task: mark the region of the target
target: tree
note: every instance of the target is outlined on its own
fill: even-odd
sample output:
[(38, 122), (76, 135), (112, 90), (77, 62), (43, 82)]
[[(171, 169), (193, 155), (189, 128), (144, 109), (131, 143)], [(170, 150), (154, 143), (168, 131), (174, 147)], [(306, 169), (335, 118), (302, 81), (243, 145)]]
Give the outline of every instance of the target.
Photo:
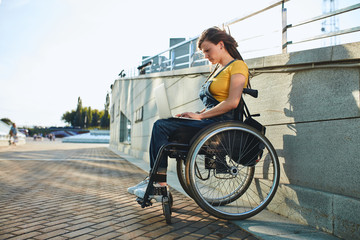
[(76, 113), (76, 111), (74, 110), (70, 111), (72, 112), (67, 111), (66, 114), (65, 112), (61, 118), (61, 120), (63, 120), (65, 122), (70, 124), (70, 125), (74, 126), (74, 121)]
[(107, 93), (106, 99), (106, 103), (104, 105), (105, 108), (103, 117), (101, 119), (100, 123), (100, 127), (105, 128), (109, 128), (110, 124), (110, 119), (109, 110), (110, 100), (109, 93)]
[(92, 118), (92, 111), (91, 107), (89, 107), (87, 115), (87, 120), (89, 128), (91, 126)]
[(91, 125), (92, 127), (96, 127), (99, 126), (100, 122), (100, 118), (101, 118), (99, 111), (100, 110), (94, 109), (96, 110), (93, 110), (91, 115), (92, 115)]
[(81, 112), (81, 119), (82, 125), (79, 126), (82, 128), (86, 128), (87, 126), (87, 108), (83, 108)]
[(78, 97), (78, 101), (76, 110), (67, 111), (62, 115), (61, 120), (62, 120), (74, 127), (78, 127), (85, 128), (94, 127), (109, 128), (110, 124), (110, 117), (109, 112), (110, 98), (109, 93), (107, 93), (105, 106), (105, 110), (100, 111), (96, 109), (92, 110), (91, 107), (82, 107), (82, 101), (80, 97)]
[(83, 127), (84, 125), (83, 117), (82, 112), (83, 110), (82, 105), (82, 101), (80, 97), (78, 97), (78, 101), (75, 117), (74, 121), (74, 125), (72, 126), (76, 126)]

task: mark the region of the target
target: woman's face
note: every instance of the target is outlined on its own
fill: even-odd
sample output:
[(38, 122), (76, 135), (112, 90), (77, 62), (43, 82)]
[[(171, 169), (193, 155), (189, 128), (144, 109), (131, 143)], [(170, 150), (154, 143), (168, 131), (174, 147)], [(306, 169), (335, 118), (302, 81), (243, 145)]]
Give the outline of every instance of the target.
[(200, 46), (202, 51), (205, 56), (205, 58), (209, 60), (212, 64), (216, 64), (220, 62), (222, 55), (221, 47), (223, 43), (221, 42), (220, 42), (217, 44), (215, 44), (209, 41), (205, 40)]

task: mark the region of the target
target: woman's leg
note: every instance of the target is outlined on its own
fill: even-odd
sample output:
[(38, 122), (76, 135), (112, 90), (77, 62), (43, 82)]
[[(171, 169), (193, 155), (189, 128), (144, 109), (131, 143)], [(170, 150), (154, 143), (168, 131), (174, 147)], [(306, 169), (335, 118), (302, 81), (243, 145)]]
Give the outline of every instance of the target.
[[(182, 127), (191, 127), (195, 129), (192, 135), (194, 135), (201, 129), (214, 122), (215, 121), (209, 120), (198, 121), (194, 120), (174, 119), (160, 119), (155, 122), (153, 126), (151, 139), (150, 144), (149, 152), (150, 158), (150, 169), (152, 169), (156, 160), (157, 155), (161, 147), (165, 144), (169, 142), (169, 138), (174, 132)], [(163, 155), (160, 161), (158, 172), (161, 173), (166, 173), (166, 171), (168, 164), (166, 155)]]
[[(168, 119), (160, 119), (155, 122), (153, 126), (149, 149), (150, 165), (150, 169), (152, 169), (154, 165), (157, 155), (161, 146), (167, 143), (168, 143), (168, 139), (171, 133), (180, 127), (173, 121), (169, 121)], [(160, 161), (160, 163), (158, 172), (165, 173), (166, 173), (167, 165), (167, 156), (163, 155)]]
[[(155, 122), (153, 126), (150, 144), (149, 150), (150, 160), (150, 172), (153, 167), (159, 150), (162, 145), (167, 143), (169, 134), (177, 129), (177, 127), (173, 127), (173, 124), (167, 119), (160, 119)], [(132, 194), (134, 194), (137, 189), (141, 189), (146, 188), (149, 181), (149, 177), (148, 177), (143, 180), (143, 181), (136, 185), (128, 188), (128, 192)], [(158, 169), (158, 173), (161, 174), (166, 175), (167, 169), (167, 156), (163, 156), (162, 160), (161, 158), (161, 163)], [(163, 180), (161, 184), (164, 184)]]
[[(182, 127), (193, 127), (199, 130), (204, 127), (214, 122), (215, 121), (209, 120), (198, 121), (194, 120), (174, 119), (160, 119), (155, 122), (153, 126), (150, 144), (149, 150), (150, 160), (150, 172), (154, 165), (156, 160), (157, 155), (161, 146), (167, 143), (169, 138), (174, 132), (176, 130)], [(128, 193), (133, 193), (141, 198), (143, 196), (148, 184), (148, 178), (135, 186), (128, 188)], [(160, 160), (159, 167), (157, 173), (160, 175), (166, 175), (168, 163), (167, 160), (168, 156), (164, 154)], [(166, 185), (166, 181), (156, 181), (161, 185)], [(194, 131), (194, 135), (195, 135), (197, 131)]]

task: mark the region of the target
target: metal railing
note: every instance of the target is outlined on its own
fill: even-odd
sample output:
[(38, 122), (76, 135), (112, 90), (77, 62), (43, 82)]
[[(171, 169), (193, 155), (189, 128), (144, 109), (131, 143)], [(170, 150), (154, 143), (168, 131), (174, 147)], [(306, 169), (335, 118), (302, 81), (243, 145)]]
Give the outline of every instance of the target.
[(297, 41), (288, 41), (287, 36), (287, 32), (289, 29), (297, 27), (314, 22), (331, 17), (351, 11), (353, 11), (357, 9), (360, 9), (360, 3), (328, 13), (323, 14), (319, 16), (306, 20), (300, 22), (295, 24), (287, 24), (287, 11), (285, 7), (283, 5), (282, 10), (283, 21), (282, 30), (283, 34), (282, 45), (283, 53), (287, 53), (287, 46), (291, 44), (295, 44), (327, 38), (355, 32), (359, 32), (360, 30), (360, 26), (355, 27), (323, 34), (307, 38)]
[[(282, 49), (279, 53), (287, 53), (289, 45), (293, 45), (306, 42), (352, 33), (360, 31), (360, 26), (350, 28), (314, 36), (295, 41), (289, 40), (287, 35), (289, 30), (321, 20), (336, 16), (337, 15), (360, 9), (360, 3), (344, 8), (317, 16), (307, 20), (292, 24), (288, 24), (287, 20), (288, 18), (286, 4), (289, 0), (284, 0), (280, 1), (274, 1), (267, 6), (259, 10), (238, 18), (232, 20), (221, 25), (225, 29), (230, 29), (230, 26), (240, 23), (277, 7), (281, 8), (282, 29), (277, 29), (269, 33), (277, 33), (281, 32), (282, 37), (281, 44), (279, 40), (279, 46), (269, 47)], [(140, 74), (144, 74), (156, 72), (171, 71), (176, 69), (189, 68), (191, 67), (211, 64), (208, 60), (204, 59), (202, 52), (197, 50), (196, 44), (198, 36), (177, 44), (158, 54), (142, 60), (142, 65), (137, 68), (138, 72), (130, 72), (130, 76), (134, 76)], [(237, 39), (238, 42), (251, 41), (257, 38), (265, 37), (266, 31), (243, 39)], [(263, 48), (256, 44), (256, 48), (248, 52), (262, 52), (263, 52), (269, 48)], [(129, 71), (127, 75), (129, 77)], [(246, 54), (247, 52), (242, 52)]]

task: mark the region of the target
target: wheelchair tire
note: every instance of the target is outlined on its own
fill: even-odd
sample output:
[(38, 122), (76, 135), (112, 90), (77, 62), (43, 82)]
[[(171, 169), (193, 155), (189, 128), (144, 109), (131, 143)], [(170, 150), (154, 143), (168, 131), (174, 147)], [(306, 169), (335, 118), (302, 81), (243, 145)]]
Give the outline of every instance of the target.
[(168, 195), (169, 199), (169, 203), (171, 210), (173, 206), (173, 197), (170, 191), (169, 193), (169, 197)]
[[(186, 183), (189, 187), (193, 198), (200, 207), (211, 215), (224, 219), (231, 220), (239, 220), (248, 218), (255, 215), (261, 211), (270, 203), (276, 192), (278, 186), (280, 175), (279, 161), (275, 150), (267, 138), (255, 129), (239, 122), (230, 121), (228, 122), (221, 122), (211, 126), (199, 135), (192, 145), (188, 153), (185, 170)], [(242, 157), (245, 156), (249, 157), (250, 152), (257, 155), (258, 161), (253, 164), (244, 164)]]
[(189, 188), (189, 187), (186, 182), (185, 171), (185, 161), (182, 159), (177, 159), (177, 164), (176, 166), (178, 179), (180, 183), (180, 184), (186, 193), (192, 198), (191, 192)]

